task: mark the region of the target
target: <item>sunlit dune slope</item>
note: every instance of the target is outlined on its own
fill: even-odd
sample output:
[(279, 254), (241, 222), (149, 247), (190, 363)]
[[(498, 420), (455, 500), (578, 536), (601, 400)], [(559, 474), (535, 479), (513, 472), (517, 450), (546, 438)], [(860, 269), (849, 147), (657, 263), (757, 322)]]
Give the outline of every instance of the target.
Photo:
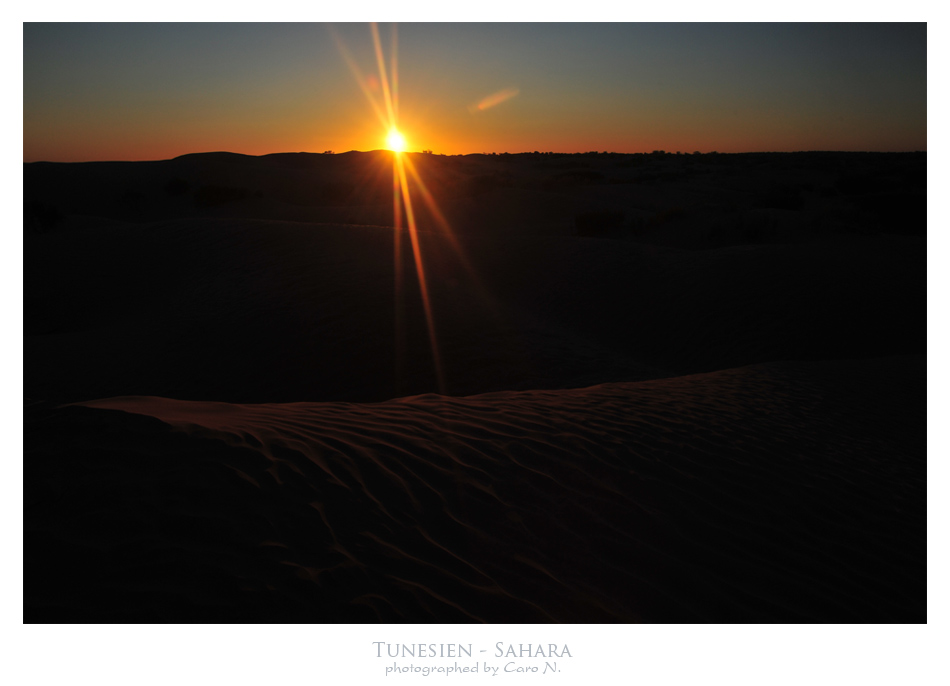
[[(402, 289), (395, 290), (392, 229), (267, 221), (190, 219), (140, 225), (80, 220), (56, 233), (25, 235), (24, 262), (25, 394), (32, 399), (66, 401), (118, 395), (157, 395), (184, 399), (262, 402), (342, 400), (369, 402), (439, 390), (407, 236), (403, 234)], [(809, 245), (766, 245), (690, 251), (579, 237), (462, 237), (457, 244), (437, 232), (419, 234), (445, 373), (444, 393), (458, 395), (504, 390), (581, 387), (605, 382), (642, 380), (784, 359), (846, 359), (925, 352), (926, 245), (919, 240), (882, 236)]]
[(427, 395), (374, 404), (318, 403), (239, 405), (148, 397), (113, 397), (55, 410), (27, 408), (25, 459), (25, 621), (203, 620), (584, 622), (593, 621), (926, 621), (925, 358), (909, 357), (860, 361), (773, 363), (692, 376), (558, 391), (502, 392), (463, 398)]

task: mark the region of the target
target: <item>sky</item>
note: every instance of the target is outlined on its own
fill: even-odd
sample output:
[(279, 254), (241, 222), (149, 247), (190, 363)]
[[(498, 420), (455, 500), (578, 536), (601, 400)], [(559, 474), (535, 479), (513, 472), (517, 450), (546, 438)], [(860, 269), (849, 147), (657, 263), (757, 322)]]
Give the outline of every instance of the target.
[[(394, 35), (398, 85), (398, 125), (410, 149), (447, 154), (542, 151), (681, 152), (737, 152), (827, 150), (906, 151), (927, 149), (927, 24), (689, 24), (587, 23), (553, 24), (456, 23), (378, 25), (388, 77), (391, 73)], [(226, 151), (255, 155), (277, 152), (371, 150), (386, 147), (386, 132), (366, 94), (383, 106), (383, 90), (369, 24), (294, 24), (24, 23), (23, 28), (23, 161), (156, 160), (193, 152)], [(363, 80), (362, 87), (344, 56), (349, 54)]]

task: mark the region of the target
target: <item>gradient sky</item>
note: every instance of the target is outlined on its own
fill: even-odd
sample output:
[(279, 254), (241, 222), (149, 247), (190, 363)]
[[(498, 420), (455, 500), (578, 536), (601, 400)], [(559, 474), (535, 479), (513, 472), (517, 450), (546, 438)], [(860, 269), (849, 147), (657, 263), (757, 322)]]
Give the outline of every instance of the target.
[[(399, 123), (411, 150), (430, 149), (438, 153), (553, 151), (565, 152), (748, 151), (845, 150), (903, 151), (926, 150), (926, 24), (583, 24), (402, 24), (398, 25)], [(367, 77), (378, 73), (368, 24), (25, 24), (24, 29), (24, 161), (163, 160), (185, 153), (222, 150), (256, 155), (274, 152), (371, 150), (384, 147), (385, 134), (332, 36), (334, 31)], [(379, 25), (387, 63), (391, 50), (392, 24)], [(482, 110), (476, 105), (503, 91), (510, 97)]]

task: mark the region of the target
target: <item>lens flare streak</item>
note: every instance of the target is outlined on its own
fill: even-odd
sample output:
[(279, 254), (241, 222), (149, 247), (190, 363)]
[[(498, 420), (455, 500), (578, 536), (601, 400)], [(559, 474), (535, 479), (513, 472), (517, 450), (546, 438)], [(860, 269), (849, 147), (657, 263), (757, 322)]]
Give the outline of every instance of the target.
[(517, 96), (520, 92), (519, 88), (511, 87), (499, 91), (484, 98), (476, 104), (469, 107), (469, 110), (473, 113), (487, 110)]
[(388, 75), (378, 28), (374, 22), (370, 26), (383, 100), (382, 107), (377, 101), (372, 89), (338, 35), (331, 30), (339, 50), (385, 131), (387, 145), (393, 152), (394, 263), (396, 361), (397, 386), (400, 373), (404, 328), (401, 306), (403, 282), (402, 263), (402, 249), (403, 211), (410, 240), (438, 388), (440, 393), (445, 394), (444, 374), (418, 232), (406, 171), (407, 166), (421, 193), (425, 203), (463, 260), (463, 265), (470, 271), (451, 229), (415, 168), (402, 153), (407, 145), (398, 128), (398, 102), (397, 35), (395, 25), (392, 32), (391, 79)]
[(398, 176), (410, 239), (426, 321), (428, 333), (439, 390), (444, 394), (444, 378), (427, 283), (425, 275), (418, 234), (403, 161), (403, 156), (397, 153), (394, 157), (395, 172)]
[[(396, 129), (396, 117), (393, 105), (393, 101), (389, 85), (382, 48), (377, 25), (375, 22), (370, 24), (373, 39), (376, 58), (379, 71), (385, 104), (389, 119), (391, 131)], [(396, 82), (396, 75), (394, 71), (393, 76), (393, 81)]]
[(415, 184), (426, 206), (452, 247), (471, 281), (477, 288), (484, 302), (488, 303), (492, 302), (487, 290), (468, 260), (449, 223), (439, 208), (432, 194), (428, 189), (411, 159), (404, 157), (404, 164)]
[(382, 126), (388, 130), (391, 123), (386, 117), (383, 111), (375, 99), (369, 85), (369, 79), (365, 78), (343, 42), (341, 37), (331, 27), (330, 32), (334, 40), (341, 55), (348, 66), (357, 83), (366, 97)]

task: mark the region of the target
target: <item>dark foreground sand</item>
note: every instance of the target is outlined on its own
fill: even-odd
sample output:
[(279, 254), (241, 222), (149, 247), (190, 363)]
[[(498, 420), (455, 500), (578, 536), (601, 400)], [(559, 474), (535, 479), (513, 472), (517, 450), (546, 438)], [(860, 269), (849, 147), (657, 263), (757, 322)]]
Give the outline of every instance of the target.
[[(312, 178), (263, 158), (230, 162), (226, 155), (138, 165), (27, 165), (26, 190), (63, 211), (61, 221), (45, 227), (41, 210), (24, 236), (24, 617), (26, 621), (573, 622), (925, 622), (926, 616), (926, 238), (921, 234), (919, 173), (903, 183), (899, 164), (923, 165), (924, 159), (875, 157), (879, 175), (856, 175), (864, 157), (830, 154), (825, 170), (785, 169), (798, 157), (703, 161), (593, 158), (581, 168), (603, 176), (596, 184), (564, 187), (560, 159), (422, 159), (458, 228), (453, 237), (432, 227), (420, 233), (441, 365), (437, 374), (407, 235), (386, 227), (331, 224), (334, 212), (391, 213), (391, 194), (337, 200), (318, 184), (361, 179), (368, 159), (377, 190), (392, 192), (379, 155), (288, 157), (314, 167)], [(570, 217), (611, 203), (641, 212), (608, 236), (569, 235)], [(209, 208), (201, 193), (236, 185), (264, 192)], [(195, 190), (175, 196), (162, 190), (173, 172)], [(887, 208), (871, 201), (897, 183)], [(772, 213), (761, 232), (749, 230), (763, 211)], [(486, 172), (505, 183), (481, 190)]]
[(926, 621), (925, 359), (912, 357), (837, 363), (773, 363), (685, 377), (560, 391), (506, 392), (461, 398), (426, 395), (376, 404), (308, 403), (244, 405), (137, 397), (110, 398), (47, 411), (31, 423), (26, 458), (26, 620), (381, 621), (595, 622), (678, 621)]

